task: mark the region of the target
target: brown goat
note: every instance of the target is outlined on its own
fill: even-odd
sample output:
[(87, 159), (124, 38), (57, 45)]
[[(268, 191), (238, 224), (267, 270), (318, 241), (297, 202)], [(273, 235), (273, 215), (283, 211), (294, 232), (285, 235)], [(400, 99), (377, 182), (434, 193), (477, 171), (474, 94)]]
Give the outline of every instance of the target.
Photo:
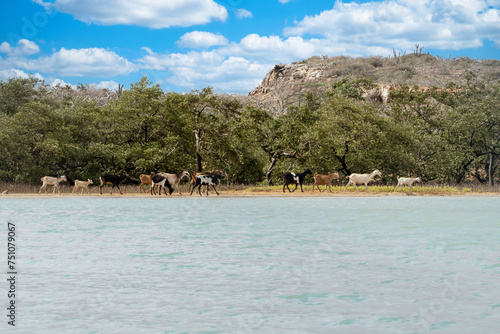
[(322, 192), (319, 187), (319, 185), (325, 185), (325, 189), (322, 191), (324, 191), (328, 188), (331, 193), (331, 184), (334, 179), (339, 179), (339, 174), (335, 172), (327, 175), (323, 175), (315, 173), (314, 176), (313, 193), (316, 186), (320, 192)]
[(140, 188), (140, 192), (141, 194), (144, 190), (144, 193), (146, 193), (144, 186), (147, 185), (152, 185), (151, 175), (144, 174), (140, 174), (140, 179), (141, 183), (139, 187)]

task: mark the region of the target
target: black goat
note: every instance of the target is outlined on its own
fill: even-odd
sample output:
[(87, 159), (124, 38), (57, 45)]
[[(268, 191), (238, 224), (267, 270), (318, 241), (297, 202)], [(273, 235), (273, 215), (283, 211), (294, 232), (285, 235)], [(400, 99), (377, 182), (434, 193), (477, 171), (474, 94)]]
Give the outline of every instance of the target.
[[(283, 192), (285, 192), (285, 186), (288, 188), (289, 192), (292, 192), (296, 190), (298, 185), (300, 184), (301, 190), (303, 193), (302, 184), (307, 174), (312, 174), (311, 170), (308, 168), (302, 173), (294, 173), (288, 172), (284, 173), (284, 181)], [(296, 186), (294, 190), (292, 191), (289, 188), (289, 184), (295, 184)]]
[(202, 196), (201, 191), (201, 186), (205, 185), (207, 189), (206, 192), (208, 197), (208, 190), (209, 186), (212, 186), (218, 196), (219, 194), (217, 190), (216, 190), (215, 186), (218, 182), (218, 180), (223, 177), (222, 176), (221, 174), (209, 173), (207, 174), (209, 175), (200, 175), (196, 176), (195, 184), (191, 190), (190, 196), (193, 192), (196, 187), (200, 188), (199, 189), (199, 195)]
[(159, 197), (161, 194), (161, 189), (163, 186), (163, 189), (166, 196), (167, 194), (165, 188), (169, 188), (169, 195), (171, 195), (173, 191), (173, 189), (170, 184), (167, 178), (159, 174), (157, 174), (150, 177), (152, 182), (151, 187), (151, 195), (156, 194), (155, 188), (158, 184), (159, 188), (158, 193)]
[(101, 174), (100, 179), (101, 185), (100, 183), (99, 189), (101, 196), (102, 194), (102, 187), (105, 185), (112, 185), (112, 186), (110, 194), (112, 194), (112, 192), (115, 186), (117, 187), (120, 192), (120, 194), (123, 194), (119, 186), (119, 183), (125, 179), (130, 178), (130, 176), (125, 172), (120, 176), (119, 176), (111, 174)]

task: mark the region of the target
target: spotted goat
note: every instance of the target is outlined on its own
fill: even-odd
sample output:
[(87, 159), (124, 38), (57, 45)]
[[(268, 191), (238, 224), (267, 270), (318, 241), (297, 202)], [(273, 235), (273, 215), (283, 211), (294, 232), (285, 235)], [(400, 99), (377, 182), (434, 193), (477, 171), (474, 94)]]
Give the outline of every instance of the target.
[[(293, 192), (297, 189), (297, 188), (299, 184), (301, 189), (302, 193), (303, 191), (302, 185), (305, 179), (305, 178), (308, 174), (312, 174), (312, 171), (308, 168), (302, 173), (297, 173), (287, 172), (283, 174), (284, 179), (283, 192), (285, 192), (285, 186), (288, 188), (289, 192)], [(291, 191), (289, 187), (289, 184), (295, 184), (295, 190)]]

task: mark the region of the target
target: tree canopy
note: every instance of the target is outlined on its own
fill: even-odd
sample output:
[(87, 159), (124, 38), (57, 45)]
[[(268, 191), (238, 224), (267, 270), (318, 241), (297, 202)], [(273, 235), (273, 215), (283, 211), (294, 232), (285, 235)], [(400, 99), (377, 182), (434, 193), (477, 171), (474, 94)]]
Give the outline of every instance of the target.
[(261, 183), (280, 183), (284, 171), (301, 171), (306, 168), (324, 174), (336, 171), (344, 175), (380, 169), (386, 181), (394, 182), (397, 176), (420, 176), (425, 180), (460, 183), (472, 176), (480, 182), (492, 184), (497, 180), (500, 149), (500, 84), (497, 79), (480, 80), (470, 75), (467, 84), (460, 86), (451, 83), (445, 88), (422, 89), (416, 86), (402, 86), (391, 92), (389, 104), (367, 101), (362, 98), (362, 92), (373, 85), (369, 79), (340, 80), (325, 94), (318, 96), (308, 93), (301, 101), (300, 106), (289, 106), (287, 111), (276, 116), (250, 103), (243, 103), (237, 97), (217, 94), (210, 87), (185, 94), (166, 92), (145, 78), (119, 93), (111, 92), (94, 97), (86, 95), (90, 90), (82, 85), (78, 94), (70, 87), (49, 87), (41, 80), (35, 78), (0, 80), (0, 181), (38, 182), (43, 175), (66, 175), (71, 179), (97, 179), (100, 173), (125, 171), (137, 179), (139, 174), (159, 171), (178, 172), (183, 169), (194, 170), (225, 169), (232, 182), (248, 184)]

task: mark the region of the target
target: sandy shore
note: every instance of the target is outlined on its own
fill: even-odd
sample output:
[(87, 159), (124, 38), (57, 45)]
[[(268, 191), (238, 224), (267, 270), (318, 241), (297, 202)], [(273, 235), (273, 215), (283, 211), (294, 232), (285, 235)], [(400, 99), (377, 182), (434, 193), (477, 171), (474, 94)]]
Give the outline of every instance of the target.
[[(405, 191), (389, 192), (379, 192), (358, 190), (358, 191), (331, 192), (326, 191), (321, 193), (317, 191), (313, 192), (309, 191), (302, 192), (298, 191), (292, 193), (279, 191), (256, 191), (234, 190), (219, 191), (220, 197), (210, 190), (208, 198), (233, 197), (302, 197), (395, 197), (420, 196), (461, 196), (484, 197), (500, 197), (500, 193), (494, 192), (449, 192), (437, 193), (415, 192), (410, 193)], [(201, 197), (197, 194), (190, 195), (186, 191), (180, 195), (177, 192), (166, 196), (163, 194), (160, 196), (141, 193), (125, 192), (121, 196), (118, 192), (114, 192), (111, 196), (109, 192), (103, 192), (102, 196), (97, 192), (91, 193), (90, 197), (115, 198), (184, 198)], [(89, 194), (81, 194), (63, 193), (54, 195), (51, 193), (38, 195), (38, 193), (10, 193), (0, 195), (0, 199), (5, 198), (41, 198), (64, 197), (71, 197), (76, 198), (89, 197)], [(204, 192), (202, 197), (207, 198)]]

